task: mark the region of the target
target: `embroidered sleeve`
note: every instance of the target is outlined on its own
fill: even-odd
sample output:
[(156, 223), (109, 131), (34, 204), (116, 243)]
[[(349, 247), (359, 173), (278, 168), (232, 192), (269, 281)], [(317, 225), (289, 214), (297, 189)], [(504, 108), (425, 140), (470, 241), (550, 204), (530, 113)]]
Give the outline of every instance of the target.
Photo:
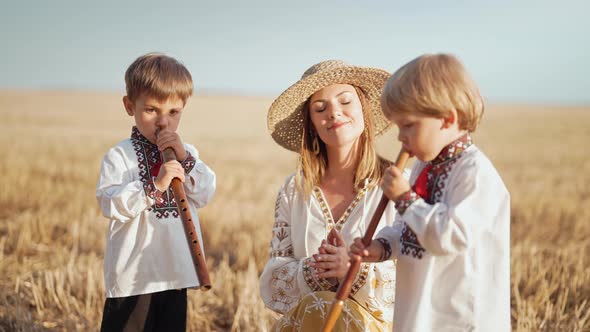
[(263, 301), (268, 308), (280, 313), (286, 313), (298, 303), (299, 299), (297, 288), (297, 282), (296, 277), (298, 269), (298, 264), (292, 260), (283, 264), (278, 264), (273, 268), (264, 271), (260, 281), (260, 288)]
[(270, 254), (270, 258), (281, 257), (293, 257), (293, 248), (290, 242), (290, 227), (288, 223), (278, 221), (274, 223), (273, 228), (273, 237), (271, 241)]
[(374, 270), (372, 283), (374, 287), (374, 296), (367, 299), (365, 303), (366, 307), (370, 308), (374, 316), (375, 316), (386, 321), (391, 321), (393, 318), (393, 312), (395, 300), (395, 288), (396, 270), (394, 261), (390, 260), (380, 263), (376, 263), (372, 266)]
[(293, 247), (291, 241), (291, 231), (290, 224), (287, 220), (285, 204), (288, 204), (285, 194), (282, 189), (277, 196), (275, 204), (275, 221), (272, 230), (272, 237), (270, 245), (270, 258), (281, 257), (293, 257)]
[(151, 198), (157, 203), (163, 203), (164, 199), (163, 198), (163, 192), (158, 189), (155, 184), (155, 177), (152, 177), (150, 182), (146, 183), (143, 184), (146, 195)]
[(275, 205), (275, 219), (272, 229), (272, 236), (270, 244), (270, 258), (263, 271), (260, 278), (260, 291), (262, 299), (267, 307), (279, 313), (285, 313), (297, 304), (301, 294), (299, 287), (298, 278), (300, 271), (300, 260), (295, 258), (291, 239), (291, 227), (289, 217), (289, 202), (283, 188), (279, 192)]
[[(393, 259), (378, 263), (362, 263), (360, 271), (355, 279), (351, 290), (355, 300), (359, 303), (368, 308), (372, 315), (386, 321), (390, 322), (393, 317), (393, 306), (395, 295), (394, 291), (395, 271), (395, 265)], [(396, 212), (393, 202), (390, 202), (387, 206), (377, 229), (380, 234), (383, 229), (393, 229)], [(376, 200), (374, 207), (382, 195), (381, 191), (378, 194), (369, 196)], [(396, 247), (392, 245), (392, 251)]]
[(185, 159), (181, 162), (181, 166), (184, 168), (185, 174), (189, 174), (190, 172), (194, 167), (196, 163), (196, 160), (191, 153), (187, 151), (187, 155)]
[[(313, 261), (312, 256), (303, 260), (303, 273), (305, 281), (309, 287), (313, 291), (337, 291), (339, 284), (338, 282), (332, 282), (327, 279), (323, 278), (317, 278), (314, 276), (315, 272), (315, 268), (308, 264)], [(367, 281), (370, 264), (366, 263), (361, 263), (360, 273), (357, 275), (353, 284), (351, 288), (351, 295), (355, 295), (359, 289), (363, 287)]]
[(351, 288), (351, 295), (354, 295), (366, 284), (369, 272), (369, 268), (373, 265), (369, 263), (361, 263), (360, 271), (359, 272)]
[(376, 241), (378, 241), (381, 245), (383, 249), (381, 256), (379, 259), (380, 262), (390, 259), (392, 252), (391, 246), (388, 240), (384, 238), (377, 238)]
[(388, 255), (388, 260), (393, 260), (398, 258), (401, 250), (400, 242), (402, 238), (403, 229), (405, 224), (398, 215), (398, 217), (392, 225), (383, 227), (375, 236), (376, 239), (380, 241), (385, 241), (390, 247), (390, 251), (384, 255)]
[(313, 291), (320, 291), (325, 290), (332, 291), (336, 291), (340, 283), (335, 282), (335, 283), (331, 282), (327, 279), (323, 278), (316, 278), (314, 275), (316, 271), (314, 267), (309, 264), (313, 261), (313, 257), (309, 257), (303, 260), (303, 273), (305, 281), (309, 287)]
[(285, 185), (278, 194), (275, 206), (275, 218), (270, 246), (270, 258), (267, 262), (260, 278), (260, 291), (262, 299), (267, 307), (279, 313), (286, 313), (296, 305), (302, 296), (315, 290), (326, 289), (332, 289), (336, 286), (325, 280), (316, 280), (313, 276), (314, 270), (309, 264), (311, 258), (307, 257), (299, 258), (294, 256), (291, 228), (291, 208), (306, 208), (302, 206), (291, 206), (295, 189), (292, 177)]
[(410, 190), (400, 196), (395, 202), (395, 205), (397, 210), (400, 215), (403, 215), (409, 206), (413, 204), (419, 198), (417, 194), (412, 190)]
[(102, 161), (100, 174), (96, 189), (96, 197), (104, 216), (109, 219), (114, 219), (123, 222), (131, 220), (135, 218), (152, 204), (149, 194), (157, 196), (155, 188), (145, 187), (141, 180), (133, 180), (130, 175), (123, 148), (119, 147), (114, 147), (104, 157)]
[[(427, 253), (434, 255), (458, 254), (475, 245), (481, 245), (473, 242), (481, 238), (481, 233), (492, 234), (501, 234), (497, 241), (507, 242), (509, 238), (509, 216), (510, 210), (509, 195), (502, 181), (489, 162), (485, 160), (479, 163), (475, 160), (470, 160), (459, 166), (454, 166), (451, 173), (442, 178), (441, 182), (436, 184), (436, 190), (441, 191), (441, 194), (434, 193), (433, 197), (440, 197), (433, 204), (429, 204), (422, 200), (416, 202), (406, 210), (403, 219)], [(448, 191), (443, 196), (442, 191)]]
[(204, 207), (212, 198), (216, 189), (216, 175), (203, 161), (199, 159), (199, 154), (195, 147), (189, 144), (184, 144), (187, 151), (187, 158), (181, 163), (187, 175), (184, 182), (185, 192), (188, 198), (196, 208)]

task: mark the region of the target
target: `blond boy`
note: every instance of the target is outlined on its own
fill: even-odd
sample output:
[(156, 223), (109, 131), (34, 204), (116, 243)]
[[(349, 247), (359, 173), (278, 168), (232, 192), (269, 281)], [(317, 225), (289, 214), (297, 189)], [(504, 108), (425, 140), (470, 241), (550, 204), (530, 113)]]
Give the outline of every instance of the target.
[[(107, 236), (104, 269), (106, 296), (101, 331), (184, 331), (186, 327), (187, 298), (185, 289), (199, 286), (174, 196), (169, 186), (173, 178), (178, 178), (183, 182), (195, 227), (201, 237), (196, 209), (205, 205), (211, 198), (215, 190), (215, 174), (199, 158), (198, 152), (192, 145), (183, 143), (176, 132), (187, 101), (192, 94), (193, 87), (191, 75), (185, 67), (176, 60), (163, 54), (152, 53), (141, 56), (132, 63), (125, 73), (127, 95), (123, 99), (125, 110), (136, 121), (130, 137), (120, 142), (110, 149), (103, 158), (96, 193), (103, 215), (110, 220)], [(171, 147), (178, 158), (164, 163), (160, 152)]]
[(384, 228), (367, 248), (357, 238), (351, 247), (351, 253), (363, 256), (364, 261), (397, 260), (397, 271), (394, 331), (510, 331), (509, 233), (510, 219), (510, 198), (506, 187), (490, 161), (473, 143), (470, 135), (476, 128), (483, 113), (483, 101), (476, 86), (459, 61), (453, 55), (439, 54), (420, 56), (402, 67), (389, 78), (382, 96), (382, 106), (384, 114), (397, 125), (402, 146), (418, 159), (413, 168), (410, 182), (404, 179), (397, 168), (391, 166), (381, 182), (384, 193), (395, 202), (398, 215), (393, 226)]

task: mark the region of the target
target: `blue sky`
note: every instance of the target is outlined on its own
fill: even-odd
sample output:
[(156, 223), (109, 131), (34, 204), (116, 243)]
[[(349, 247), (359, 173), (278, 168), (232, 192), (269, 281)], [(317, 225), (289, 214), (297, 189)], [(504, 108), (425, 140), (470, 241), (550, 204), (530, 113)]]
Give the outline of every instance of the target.
[(144, 1), (2, 1), (0, 13), (0, 89), (80, 89), (124, 92), (123, 74), (127, 66), (139, 55), (151, 51), (163, 51), (182, 60), (193, 74), (197, 92), (209, 92), (275, 96), (299, 78), (305, 69), (317, 62), (328, 59), (342, 59), (352, 64), (379, 67), (392, 71), (422, 53), (449, 52), (460, 57), (474, 77), (487, 99), (494, 102), (590, 104), (590, 24), (586, 14), (590, 11), (590, 2), (585, 0), (539, 1), (528, 0), (462, 1), (333, 0), (299, 1)]

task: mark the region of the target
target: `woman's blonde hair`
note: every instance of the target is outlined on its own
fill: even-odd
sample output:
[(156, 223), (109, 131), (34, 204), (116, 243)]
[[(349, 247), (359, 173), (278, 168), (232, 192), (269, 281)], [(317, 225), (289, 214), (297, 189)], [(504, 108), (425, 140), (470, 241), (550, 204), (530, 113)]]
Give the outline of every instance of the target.
[(484, 111), (484, 103), (476, 84), (469, 75), (462, 64), (455, 56), (447, 54), (436, 54), (432, 55), (426, 54), (411, 61), (396, 71), (387, 81), (381, 97), (382, 109), (386, 117), (390, 119), (392, 112), (408, 113), (417, 112), (427, 116), (446, 118), (454, 109), (457, 113), (459, 129), (467, 130), (471, 132), (475, 131), (480, 121)]
[[(302, 139), (298, 169), (296, 175), (296, 181), (298, 188), (307, 198), (315, 186), (319, 186), (328, 166), (327, 152), (325, 144), (318, 136), (317, 140), (319, 144), (319, 154), (314, 153), (313, 140), (317, 134), (311, 121), (308, 98), (303, 111), (304, 115)], [(368, 179), (368, 186), (371, 187), (377, 185), (382, 177), (385, 170), (390, 164), (388, 161), (377, 155), (374, 145), (375, 142), (374, 123), (372, 112), (367, 108), (367, 102), (364, 92), (359, 88), (354, 86), (356, 92), (358, 96), (363, 111), (364, 129), (359, 138), (360, 155), (353, 182), (355, 193), (363, 188), (365, 180)]]

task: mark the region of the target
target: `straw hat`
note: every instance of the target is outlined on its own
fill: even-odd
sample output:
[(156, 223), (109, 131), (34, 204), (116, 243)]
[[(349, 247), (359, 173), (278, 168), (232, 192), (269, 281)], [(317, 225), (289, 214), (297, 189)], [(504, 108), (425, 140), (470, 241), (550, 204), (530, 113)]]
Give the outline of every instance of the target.
[(288, 88), (273, 102), (268, 111), (267, 122), (268, 128), (272, 137), (278, 144), (287, 149), (296, 152), (300, 152), (303, 132), (303, 123), (304, 119), (303, 108), (306, 101), (316, 92), (327, 86), (335, 84), (349, 84), (360, 88), (365, 94), (369, 110), (362, 110), (365, 112), (369, 111), (373, 112), (375, 131), (376, 135), (382, 134), (390, 124), (381, 111), (380, 98), (383, 87), (390, 75), (387, 71), (375, 68), (352, 66), (340, 60), (327, 60), (314, 65), (305, 71), (301, 79)]

